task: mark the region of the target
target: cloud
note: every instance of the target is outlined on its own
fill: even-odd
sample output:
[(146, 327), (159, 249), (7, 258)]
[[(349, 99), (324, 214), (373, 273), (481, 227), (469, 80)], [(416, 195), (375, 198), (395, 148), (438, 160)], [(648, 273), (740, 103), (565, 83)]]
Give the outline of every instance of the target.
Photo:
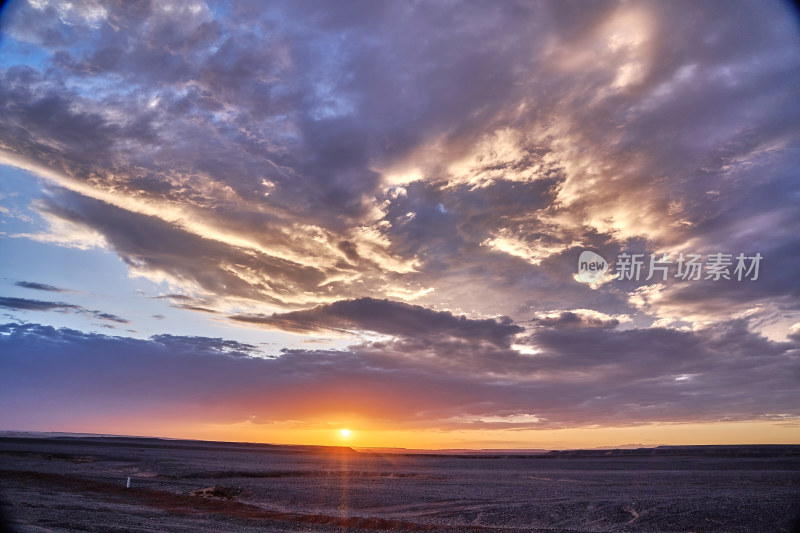
[(23, 281), (19, 281), (14, 284), (20, 287), (37, 290), (43, 291), (54, 292), (69, 292), (65, 289), (59, 288), (51, 285), (35, 282)]
[(558, 313), (551, 313), (538, 315), (533, 318), (531, 322), (535, 325), (547, 327), (562, 328), (593, 327), (616, 327), (622, 321), (627, 321), (631, 318), (626, 316), (616, 317), (609, 316), (592, 310), (581, 309), (572, 311), (562, 311)]
[(0, 297), (0, 307), (7, 309), (14, 310), (50, 311), (56, 309), (80, 309), (80, 306), (58, 302), (53, 302), (21, 298), (5, 297)]
[(317, 333), (333, 330), (370, 331), (388, 335), (411, 338), (450, 337), (473, 341), (486, 341), (501, 347), (508, 347), (512, 336), (525, 330), (506, 318), (497, 321), (493, 319), (475, 320), (462, 315), (458, 317), (449, 312), (431, 310), (423, 307), (387, 300), (378, 300), (370, 298), (363, 298), (355, 300), (340, 301), (306, 310), (270, 315), (233, 315), (232, 320), (259, 324), (287, 331), (301, 333)]
[(96, 311), (88, 311), (91, 315), (98, 319), (114, 322), (121, 324), (128, 324), (131, 322), (128, 320), (120, 317), (114, 314)]
[(31, 324), (5, 324), (0, 329), (5, 372), (0, 377), (4, 425), (14, 425), (18, 411), (35, 420), (101, 420), (159, 412), (159, 418), (210, 423), (236, 423), (247, 419), (262, 424), (286, 419), (321, 423), (338, 413), (358, 413), (377, 426), (390, 422), (395, 427), (420, 428), (516, 427), (547, 428), (587, 425), (631, 425), (655, 422), (690, 422), (771, 419), (779, 414), (785, 419), (800, 416), (796, 378), (799, 352), (797, 343), (776, 343), (749, 331), (745, 322), (733, 322), (695, 333), (656, 328), (627, 330), (591, 327), (568, 330), (541, 328), (531, 337), (541, 351), (536, 355), (523, 355), (490, 345), (479, 345), (456, 338), (433, 345), (407, 340), (356, 345), (344, 350), (286, 350), (279, 354), (263, 353), (254, 346), (221, 339), (164, 335), (145, 340), (92, 334)]
[(156, 296), (157, 299), (166, 299), (170, 301), (170, 307), (187, 310), (202, 312), (212, 314), (217, 314), (220, 312), (210, 307), (208, 307), (214, 303), (204, 298), (197, 298), (181, 294), (168, 294)]
[(0, 308), (8, 309), (14, 311), (56, 311), (82, 314), (100, 320), (122, 324), (129, 324), (130, 321), (113, 314), (87, 309), (81, 306), (77, 305), (60, 302), (54, 302), (12, 297), (0, 297)]
[[(175, 283), (185, 289), (266, 302), (276, 311), (364, 296), (405, 298), (469, 309), (489, 305), (461, 288), (470, 284), (493, 294), (491, 314), (514, 314), (541, 296), (566, 293), (575, 308), (582, 293), (554, 264), (578, 247), (620, 247), (638, 239), (657, 249), (764, 246), (765, 252), (785, 250), (798, 223), (791, 205), (797, 108), (778, 104), (790, 97), (797, 77), (796, 32), (778, 3), (732, 12), (719, 2), (693, 6), (605, 3), (575, 11), (563, 4), (363, 6), (354, 11), (288, 3), (248, 4), (222, 11), (205, 6), (174, 8), (145, 4), (135, 10), (119, 5), (60, 8), (15, 2), (4, 23), (15, 39), (39, 46), (46, 54), (43, 65), (12, 65), (1, 72), (0, 89), (6, 119), (1, 131), (6, 162), (32, 169), (87, 200), (56, 193), (39, 210), (64, 227), (51, 229), (51, 240), (83, 246), (108, 245), (124, 259), (134, 273)], [(608, 293), (602, 312), (615, 312), (619, 297)], [(754, 301), (764, 297), (760, 287), (737, 295)], [(785, 226), (786, 232), (764, 240), (764, 231)], [(83, 32), (82, 48), (69, 46), (76, 31)], [(456, 15), (459, 23), (440, 25)]]

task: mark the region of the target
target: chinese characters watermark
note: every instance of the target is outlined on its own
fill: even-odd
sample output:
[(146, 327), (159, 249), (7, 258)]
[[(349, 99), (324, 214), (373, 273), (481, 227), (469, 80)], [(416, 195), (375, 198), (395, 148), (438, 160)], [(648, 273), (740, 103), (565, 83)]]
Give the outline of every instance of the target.
[[(716, 252), (706, 255), (681, 252), (675, 257), (668, 253), (619, 253), (614, 264), (613, 280), (648, 281), (654, 279), (661, 282), (671, 278), (687, 281), (705, 280), (718, 281), (722, 279), (741, 281), (745, 280), (756, 281), (759, 276), (760, 263), (763, 257), (759, 252), (747, 257), (743, 252), (736, 255)], [(611, 266), (602, 256), (590, 251), (583, 251), (579, 257), (578, 268), (578, 280), (592, 284), (602, 279)]]

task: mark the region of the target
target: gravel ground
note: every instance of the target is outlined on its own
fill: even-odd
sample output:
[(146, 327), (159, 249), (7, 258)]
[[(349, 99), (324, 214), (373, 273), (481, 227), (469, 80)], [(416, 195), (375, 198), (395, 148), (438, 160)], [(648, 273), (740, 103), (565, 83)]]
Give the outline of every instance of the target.
[[(408, 531), (689, 532), (795, 532), (800, 514), (800, 453), (759, 457), (718, 456), (712, 453), (632, 457), (534, 456), (530, 457), (391, 455), (360, 453), (345, 449), (271, 447), (131, 439), (0, 439), (0, 497), (13, 531), (184, 532)], [(219, 490), (205, 497), (189, 493), (215, 485)]]

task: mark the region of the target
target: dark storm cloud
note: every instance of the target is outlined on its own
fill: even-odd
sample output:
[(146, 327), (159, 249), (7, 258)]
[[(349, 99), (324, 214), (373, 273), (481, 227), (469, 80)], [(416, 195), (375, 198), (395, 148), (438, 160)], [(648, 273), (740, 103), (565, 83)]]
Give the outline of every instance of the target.
[(238, 321), (255, 323), (287, 331), (304, 333), (331, 330), (366, 330), (396, 336), (427, 339), (438, 337), (445, 339), (454, 337), (468, 341), (487, 341), (499, 347), (508, 347), (513, 336), (525, 330), (514, 324), (508, 318), (498, 321), (493, 319), (477, 320), (463, 316), (458, 317), (449, 312), (439, 312), (422, 307), (393, 301), (363, 298), (358, 300), (341, 301), (304, 310), (266, 316), (238, 315), (230, 318)]
[(79, 313), (96, 319), (123, 324), (128, 324), (130, 321), (115, 315), (96, 310), (87, 309), (81, 306), (62, 302), (55, 302), (21, 298), (7, 297), (0, 297), (0, 308), (16, 311), (55, 311), (75, 313)]
[(69, 292), (65, 289), (59, 288), (51, 285), (35, 282), (23, 281), (19, 281), (14, 284), (20, 287), (37, 290), (43, 291), (54, 292)]
[[(583, 424), (627, 425), (654, 422), (772, 419), (800, 416), (796, 380), (800, 363), (797, 343), (776, 343), (748, 331), (746, 323), (732, 322), (695, 333), (661, 329), (620, 331), (604, 328), (583, 328), (567, 331), (544, 327), (531, 338), (542, 352), (531, 356), (513, 355), (502, 349), (452, 339), (452, 355), (440, 349), (448, 343), (442, 339), (437, 346), (400, 342), (357, 345), (343, 351), (288, 350), (273, 358), (263, 358), (255, 346), (219, 339), (162, 335), (145, 340), (106, 336), (31, 324), (7, 324), (0, 327), (4, 372), (0, 378), (6, 423), (13, 423), (16, 409), (36, 419), (95, 420), (157, 411), (160, 417), (228, 424), (247, 419), (259, 423), (280, 420), (294, 420), (346, 411), (360, 412), (376, 424), (389, 419), (397, 427), (570, 427)], [(535, 415), (539, 421), (519, 419), (520, 415)]]

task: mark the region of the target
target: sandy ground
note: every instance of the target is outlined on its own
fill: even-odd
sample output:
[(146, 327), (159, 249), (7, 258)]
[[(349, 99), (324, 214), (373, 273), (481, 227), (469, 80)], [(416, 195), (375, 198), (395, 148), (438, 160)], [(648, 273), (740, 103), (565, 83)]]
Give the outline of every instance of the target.
[[(795, 532), (800, 516), (800, 447), (790, 452), (742, 454), (688, 451), (661, 456), (598, 455), (488, 456), (465, 457), (360, 453), (347, 449), (265, 447), (229, 444), (129, 439), (26, 439), (0, 438), (0, 493), (4, 513), (16, 532), (70, 531), (223, 532), (455, 531), (640, 532)], [(192, 492), (217, 486), (203, 495)]]

